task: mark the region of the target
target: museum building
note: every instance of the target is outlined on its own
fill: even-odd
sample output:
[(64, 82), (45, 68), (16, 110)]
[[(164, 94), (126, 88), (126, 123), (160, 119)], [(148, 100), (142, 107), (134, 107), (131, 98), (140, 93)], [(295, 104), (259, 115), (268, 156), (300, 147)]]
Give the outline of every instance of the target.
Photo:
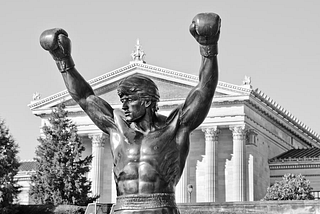
[[(176, 188), (176, 199), (178, 203), (201, 202), (257, 201), (263, 198), (269, 186), (288, 172), (295, 173), (300, 173), (310, 180), (316, 194), (320, 191), (320, 164), (319, 153), (306, 152), (320, 148), (320, 136), (309, 128), (277, 103), (258, 89), (252, 89), (250, 78), (246, 78), (241, 86), (219, 81), (210, 111), (204, 122), (190, 134), (190, 150), (185, 169)], [(48, 118), (53, 108), (59, 104), (64, 103), (70, 119), (77, 125), (79, 134), (86, 149), (83, 156), (93, 154), (91, 170), (88, 176), (92, 182), (92, 193), (100, 195), (99, 202), (115, 202), (116, 192), (112, 169), (113, 165), (109, 142), (109, 136), (100, 131), (71, 97), (66, 90), (41, 99), (39, 96), (35, 96), (29, 107), (33, 114), (39, 118), (41, 126), (48, 123)], [(144, 60), (144, 54), (138, 42), (135, 50), (132, 54), (132, 60), (129, 64), (88, 81), (97, 95), (106, 100), (115, 108), (122, 108), (116, 90), (119, 81), (131, 75), (141, 74), (151, 78), (159, 88), (160, 95), (159, 114), (167, 115), (179, 105), (183, 103), (190, 90), (198, 83), (198, 76), (193, 75), (148, 64)], [(26, 171), (21, 170), (17, 177), (25, 186), (19, 198), (22, 203), (30, 203), (28, 196), (28, 185), (26, 181), (32, 170)], [(294, 150), (297, 156), (280, 156)], [(26, 164), (33, 164), (28, 162), (23, 162), (22, 167)]]

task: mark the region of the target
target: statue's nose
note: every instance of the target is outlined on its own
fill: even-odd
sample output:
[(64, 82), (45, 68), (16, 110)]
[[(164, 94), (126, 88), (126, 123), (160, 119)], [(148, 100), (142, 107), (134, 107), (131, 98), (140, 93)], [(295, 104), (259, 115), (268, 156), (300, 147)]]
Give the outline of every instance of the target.
[(122, 107), (123, 110), (129, 109), (128, 108), (127, 102), (123, 102)]

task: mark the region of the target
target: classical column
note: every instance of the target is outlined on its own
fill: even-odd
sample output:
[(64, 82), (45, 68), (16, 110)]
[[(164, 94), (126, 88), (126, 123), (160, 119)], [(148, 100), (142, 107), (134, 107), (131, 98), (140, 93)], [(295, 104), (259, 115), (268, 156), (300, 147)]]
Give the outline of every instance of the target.
[(187, 162), (186, 160), (186, 164), (182, 174), (178, 183), (176, 187), (175, 194), (176, 198), (176, 202), (179, 203), (187, 203), (188, 194), (187, 189), (187, 171), (188, 169)]
[(214, 202), (217, 200), (218, 186), (218, 170), (217, 155), (218, 139), (219, 129), (216, 127), (212, 127), (208, 128), (203, 128), (202, 130), (205, 134), (205, 148), (206, 168), (205, 183), (206, 193), (206, 201), (209, 202)]
[[(102, 170), (103, 164), (104, 144), (105, 144), (103, 136), (103, 134), (95, 134), (93, 135), (89, 135), (92, 141), (92, 157), (93, 155), (92, 164), (92, 187), (91, 185), (92, 190), (92, 194), (93, 196), (98, 195), (100, 195), (100, 199), (101, 198), (103, 183), (103, 174)], [(99, 202), (99, 199), (97, 199), (96, 202)]]
[(248, 189), (247, 187), (248, 191), (248, 201), (254, 201), (254, 156), (251, 154), (249, 154), (248, 161)]
[(232, 130), (233, 136), (233, 159), (232, 157), (233, 165), (233, 181), (234, 179), (233, 186), (233, 200), (236, 201), (246, 201), (246, 153), (245, 149), (246, 141), (246, 130), (244, 125), (240, 126), (234, 126), (230, 127), (231, 132)]
[[(254, 168), (255, 158), (252, 154), (248, 153), (248, 166), (247, 179), (248, 177), (247, 185), (248, 185), (247, 189), (248, 193), (247, 197), (248, 201), (254, 201)], [(256, 147), (257, 145), (257, 132), (253, 129), (248, 129), (247, 134), (247, 140), (246, 145), (250, 147)]]

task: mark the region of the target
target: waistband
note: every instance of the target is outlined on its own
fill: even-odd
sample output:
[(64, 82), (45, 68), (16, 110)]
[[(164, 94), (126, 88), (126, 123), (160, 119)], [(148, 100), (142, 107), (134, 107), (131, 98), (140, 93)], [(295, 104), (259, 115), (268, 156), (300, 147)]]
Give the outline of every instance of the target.
[(114, 207), (114, 211), (123, 210), (135, 210), (150, 209), (167, 207), (171, 207), (176, 208), (177, 206), (175, 200), (175, 194), (173, 193), (156, 193), (152, 194), (130, 195), (122, 196), (118, 196), (116, 200), (116, 203)]

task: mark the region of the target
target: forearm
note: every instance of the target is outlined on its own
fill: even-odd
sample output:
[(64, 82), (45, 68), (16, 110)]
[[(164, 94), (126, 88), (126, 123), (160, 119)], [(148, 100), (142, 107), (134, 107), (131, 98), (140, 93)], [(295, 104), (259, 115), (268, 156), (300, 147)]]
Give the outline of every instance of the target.
[(213, 97), (215, 89), (217, 85), (218, 81), (218, 63), (217, 59), (218, 49), (218, 44), (213, 44), (215, 45), (200, 45), (200, 53), (202, 58), (199, 73), (199, 83), (197, 86), (197, 91), (198, 89), (202, 95), (209, 99)]
[(202, 60), (199, 72), (199, 83), (198, 85), (199, 89), (210, 96), (213, 96), (216, 86), (218, 82), (218, 68), (217, 55), (210, 57), (203, 57), (202, 55)]

